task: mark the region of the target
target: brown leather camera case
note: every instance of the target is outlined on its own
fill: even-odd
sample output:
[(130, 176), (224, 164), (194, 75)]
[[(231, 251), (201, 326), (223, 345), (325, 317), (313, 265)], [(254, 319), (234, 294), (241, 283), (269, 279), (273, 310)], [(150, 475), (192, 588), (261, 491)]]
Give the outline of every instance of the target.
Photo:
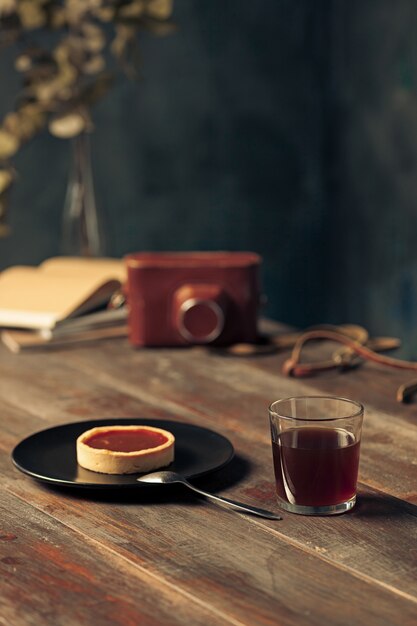
[(238, 342), (254, 342), (257, 338), (257, 321), (260, 296), (259, 269), (261, 258), (253, 252), (150, 252), (126, 255), (125, 259), (127, 266), (127, 297), (129, 308), (129, 340), (135, 346), (167, 346), (201, 344), (229, 345)]

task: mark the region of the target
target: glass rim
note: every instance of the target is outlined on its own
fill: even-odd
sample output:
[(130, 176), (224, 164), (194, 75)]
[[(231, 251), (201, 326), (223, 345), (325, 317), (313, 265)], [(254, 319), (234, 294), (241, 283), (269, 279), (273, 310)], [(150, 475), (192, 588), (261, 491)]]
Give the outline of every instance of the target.
[[(364, 413), (364, 406), (358, 401), (339, 396), (319, 395), (302, 395), (300, 396), (292, 396), (276, 400), (269, 405), (269, 410), (270, 416), (275, 416), (287, 420), (315, 422), (332, 421), (344, 420), (358, 417)], [(305, 417), (297, 417), (283, 414), (278, 412), (273, 408), (286, 402), (293, 400), (332, 400), (345, 402), (356, 407), (356, 411), (346, 415), (335, 417), (307, 418)]]

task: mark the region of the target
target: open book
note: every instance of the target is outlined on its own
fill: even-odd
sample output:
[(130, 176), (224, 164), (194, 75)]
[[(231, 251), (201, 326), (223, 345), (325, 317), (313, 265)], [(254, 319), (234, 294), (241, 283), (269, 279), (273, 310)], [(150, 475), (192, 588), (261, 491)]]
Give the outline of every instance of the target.
[(41, 331), (47, 339), (53, 333), (70, 331), (71, 327), (78, 332), (104, 325), (126, 322), (126, 312), (117, 310), (97, 310), (106, 306), (112, 296), (126, 280), (126, 272), (123, 260), (101, 258), (55, 257), (44, 261), (39, 267), (17, 266), (6, 269), (0, 275), (0, 327), (27, 329)]

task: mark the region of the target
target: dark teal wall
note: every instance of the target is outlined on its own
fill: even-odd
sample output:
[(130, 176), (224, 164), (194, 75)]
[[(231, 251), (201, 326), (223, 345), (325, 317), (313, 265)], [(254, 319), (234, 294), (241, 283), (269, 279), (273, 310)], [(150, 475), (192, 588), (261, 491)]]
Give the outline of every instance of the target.
[(388, 0), (356, 0), (352, 2), (332, 2), (331, 46), (332, 60), (326, 84), (328, 154), (326, 161), (329, 243), (327, 318), (337, 322), (347, 319), (365, 324), (376, 334), (389, 334), (403, 338), (402, 354), (417, 359), (417, 3), (406, 0), (395, 2)]
[[(175, 18), (179, 26), (178, 33), (165, 39), (148, 38), (142, 43), (143, 79), (138, 85), (120, 81), (109, 97), (96, 108), (93, 153), (97, 200), (105, 224), (108, 255), (151, 249), (252, 249), (264, 255), (263, 278), (269, 302), (265, 312), (276, 319), (302, 326), (320, 322), (356, 322), (366, 324), (373, 333), (402, 336), (408, 354), (417, 357), (416, 309), (417, 267), (415, 236), (417, 217), (417, 4), (412, 0), (278, 0), (269, 3), (249, 0), (176, 0)], [(26, 147), (16, 161), (21, 176), (12, 198), (10, 217), (12, 236), (0, 242), (0, 266), (37, 262), (60, 251), (60, 223), (68, 166), (68, 144), (45, 135)], [(0, 54), (0, 113), (7, 110), (15, 80), (8, 57)]]

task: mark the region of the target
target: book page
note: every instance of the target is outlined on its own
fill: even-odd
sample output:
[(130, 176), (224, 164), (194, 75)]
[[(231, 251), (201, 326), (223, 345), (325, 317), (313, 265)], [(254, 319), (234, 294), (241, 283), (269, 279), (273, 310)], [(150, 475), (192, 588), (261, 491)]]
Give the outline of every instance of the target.
[(50, 274), (48, 275), (57, 274), (61, 275), (66, 274), (74, 276), (89, 274), (96, 276), (97, 279), (106, 280), (118, 280), (123, 284), (127, 278), (127, 270), (123, 259), (104, 258), (93, 258), (71, 257), (61, 256), (63, 257), (53, 257), (46, 260), (38, 267), (38, 270)]
[(91, 272), (81, 272), (75, 276), (66, 273), (60, 274), (45, 272), (33, 267), (17, 266), (8, 269), (0, 274), (0, 326), (41, 329), (42, 328), (53, 328), (57, 322), (93, 309), (108, 302), (109, 298), (120, 286), (120, 282), (116, 280), (103, 281), (102, 274), (98, 276)]

